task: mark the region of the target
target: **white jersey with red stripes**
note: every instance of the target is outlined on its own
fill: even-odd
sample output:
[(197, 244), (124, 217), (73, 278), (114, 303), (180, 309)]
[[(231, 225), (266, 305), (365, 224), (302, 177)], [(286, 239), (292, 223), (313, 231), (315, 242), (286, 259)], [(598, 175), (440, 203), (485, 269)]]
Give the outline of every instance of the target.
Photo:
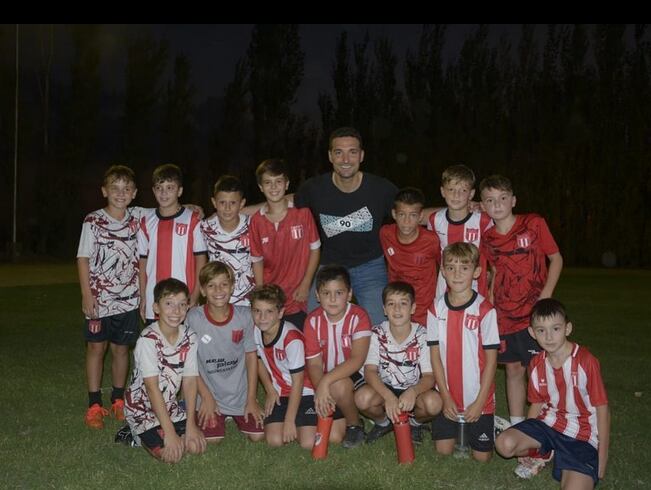
[[(428, 312), (427, 330), (428, 334), (428, 346), (438, 345), (440, 356), (445, 373), (447, 387), (459, 411), (463, 411), (476, 400), (480, 390), (481, 376), (485, 367), (485, 350), (498, 349), (500, 344), (496, 313), (491, 303), (473, 290), (473, 297), (464, 305), (455, 307), (449, 304), (447, 293), (437, 299)], [(492, 414), (495, 410), (494, 381), (481, 414)]]
[[(427, 229), (435, 231), (439, 239), (441, 248), (441, 253), (447, 245), (460, 242), (469, 243), (473, 243), (479, 250), (480, 246), (482, 233), (494, 225), (491, 218), (485, 213), (478, 211), (471, 212), (462, 221), (453, 221), (449, 216), (448, 208), (443, 208), (429, 216), (427, 225)], [(485, 296), (488, 294), (487, 287), (487, 261), (481, 256), (480, 263), (482, 270), (479, 278), (473, 281), (472, 288), (476, 291)], [(440, 269), (437, 280), (436, 297), (438, 298), (447, 290), (447, 286)]]
[(151, 319), (156, 318), (153, 310), (153, 291), (157, 282), (172, 277), (186, 283), (192, 294), (196, 282), (195, 261), (195, 255), (206, 254), (206, 247), (199, 226), (200, 219), (198, 213), (182, 207), (177, 214), (167, 217), (160, 216), (157, 209), (147, 210), (142, 217), (140, 229), (138, 233), (138, 252), (141, 258), (147, 258), (146, 273), (146, 318)]
[(338, 365), (350, 358), (352, 350), (352, 342), (358, 339), (371, 336), (371, 324), (368, 314), (362, 307), (349, 303), (342, 319), (335, 323), (329, 321), (325, 312), (322, 307), (318, 307), (307, 316), (304, 326), (306, 353), (306, 358), (310, 359), (321, 355), (324, 373), (330, 372)]
[(560, 368), (556, 369), (550, 363), (546, 352), (541, 352), (532, 359), (529, 368), (528, 398), (530, 402), (543, 404), (541, 411), (537, 418), (553, 429), (569, 437), (590, 443), (593, 447), (598, 448), (598, 436), (596, 407), (609, 404), (598, 361), (585, 347), (574, 344), (571, 353)]
[(270, 375), (274, 387), (281, 397), (286, 397), (290, 395), (292, 386), (292, 374), (304, 371), (304, 376), (302, 396), (315, 394), (313, 387), (305, 367), (305, 360), (304, 339), (303, 335), (292, 323), (282, 320), (276, 337), (268, 344), (264, 344), (262, 331), (257, 326), (254, 330), (254, 338), (258, 355)]
[(207, 249), (209, 262), (219, 261), (231, 266), (235, 277), (234, 290), (229, 302), (241, 306), (249, 306), (248, 293), (254, 288), (255, 283), (251, 265), (249, 229), (249, 216), (240, 213), (238, 226), (233, 231), (228, 232), (223, 229), (216, 214), (201, 221), (200, 227)]

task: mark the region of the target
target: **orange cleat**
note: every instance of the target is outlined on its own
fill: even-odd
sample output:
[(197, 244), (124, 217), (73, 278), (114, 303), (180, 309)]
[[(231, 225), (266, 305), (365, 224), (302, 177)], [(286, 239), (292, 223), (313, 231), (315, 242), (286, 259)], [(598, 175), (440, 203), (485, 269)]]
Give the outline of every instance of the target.
[(111, 412), (115, 419), (119, 421), (123, 421), (125, 419), (124, 412), (124, 401), (121, 399), (116, 399), (113, 403), (111, 408)]
[(88, 427), (96, 429), (103, 429), (104, 426), (103, 417), (108, 416), (110, 412), (98, 404), (94, 404), (90, 407), (89, 407), (85, 415), (85, 423)]

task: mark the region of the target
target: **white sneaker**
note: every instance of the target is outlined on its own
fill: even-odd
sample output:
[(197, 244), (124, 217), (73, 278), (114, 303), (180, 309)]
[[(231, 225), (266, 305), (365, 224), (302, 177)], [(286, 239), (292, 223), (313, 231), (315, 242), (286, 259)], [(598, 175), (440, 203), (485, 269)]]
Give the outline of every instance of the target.
[(494, 438), (495, 438), (502, 432), (511, 427), (511, 423), (506, 419), (502, 417), (495, 415), (494, 416)]
[(518, 464), (514, 471), (517, 476), (523, 479), (529, 479), (538, 474), (553, 457), (553, 451), (551, 451), (542, 457), (524, 457), (518, 458)]

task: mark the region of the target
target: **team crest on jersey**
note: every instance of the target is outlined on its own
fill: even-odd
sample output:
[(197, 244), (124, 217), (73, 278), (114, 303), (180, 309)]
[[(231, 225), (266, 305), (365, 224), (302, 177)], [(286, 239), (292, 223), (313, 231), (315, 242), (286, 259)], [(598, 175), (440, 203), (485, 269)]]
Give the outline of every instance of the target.
[(136, 233), (138, 229), (138, 221), (135, 219), (131, 219), (128, 224), (130, 232), (132, 233)]
[(188, 224), (184, 223), (176, 223), (175, 226), (175, 231), (177, 235), (182, 236), (186, 235), (188, 230)]
[(470, 330), (475, 330), (479, 327), (480, 321), (480, 317), (476, 315), (474, 315), (466, 314), (464, 322), (465, 327)]
[(274, 349), (274, 353), (277, 360), (280, 361), (284, 361), (286, 358), (286, 351), (281, 349)]
[(242, 329), (238, 329), (240, 330), (233, 330), (232, 333), (232, 342), (236, 344), (238, 344), (242, 341), (244, 333)]
[(179, 353), (179, 363), (183, 365), (185, 361), (189, 350), (189, 345), (186, 344), (181, 347)]
[(474, 242), (478, 240), (480, 235), (479, 234), (479, 229), (477, 228), (466, 228), (465, 233), (465, 242), (468, 243)]
[(530, 236), (529, 233), (524, 233), (516, 236), (516, 237), (518, 248), (528, 248), (531, 242)]
[(263, 245), (268, 243), (269, 242), (269, 238), (267, 237), (262, 237), (261, 242)]
[(387, 253), (389, 256), (393, 256), (395, 253), (394, 249), (392, 248), (394, 247), (388, 247), (387, 249)]
[(407, 359), (412, 362), (414, 362), (418, 360), (420, 351), (418, 344), (407, 347), (406, 351), (405, 351)]
[(248, 234), (247, 234), (240, 237), (240, 243), (243, 248), (249, 248), (250, 246), (250, 240)]
[(426, 263), (426, 256), (421, 254), (415, 254), (413, 257), (414, 264), (420, 266), (421, 266)]
[(303, 225), (294, 225), (292, 226), (291, 227), (291, 235), (294, 240), (297, 240), (303, 237)]

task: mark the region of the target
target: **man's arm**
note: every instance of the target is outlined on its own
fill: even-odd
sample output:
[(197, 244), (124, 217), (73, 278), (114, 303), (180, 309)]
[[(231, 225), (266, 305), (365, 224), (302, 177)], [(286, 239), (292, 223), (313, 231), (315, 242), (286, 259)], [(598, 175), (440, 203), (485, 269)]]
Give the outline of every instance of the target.
[(98, 305), (95, 297), (93, 296), (90, 285), (90, 274), (89, 257), (78, 257), (77, 259), (78, 273), (82, 298), (82, 311), (88, 318), (93, 319), (98, 318)]
[(539, 299), (549, 298), (552, 297), (554, 290), (560, 277), (563, 265), (563, 259), (561, 254), (558, 252), (547, 256), (549, 260), (548, 274), (546, 282), (540, 294)]

